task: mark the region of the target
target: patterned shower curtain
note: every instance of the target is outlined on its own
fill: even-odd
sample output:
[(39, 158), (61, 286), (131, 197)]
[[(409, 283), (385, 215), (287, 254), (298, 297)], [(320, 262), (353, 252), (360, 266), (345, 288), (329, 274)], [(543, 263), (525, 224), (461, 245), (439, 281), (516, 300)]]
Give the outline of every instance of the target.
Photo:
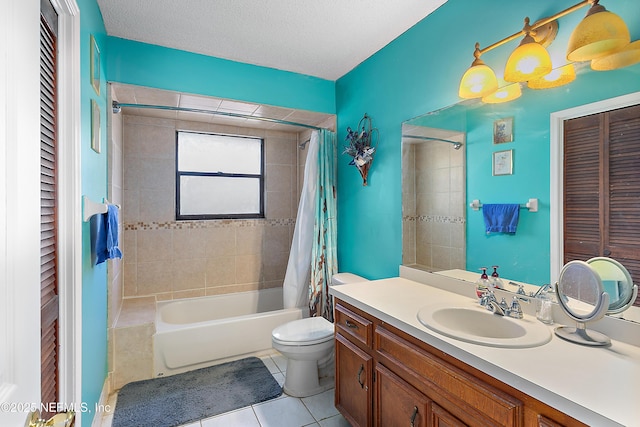
[(337, 140), (335, 132), (324, 130), (320, 130), (318, 161), (318, 181), (316, 197), (316, 216), (314, 230), (314, 239), (312, 249), (312, 257), (309, 307), (311, 316), (321, 316), (333, 322), (333, 304), (328, 291), (332, 276), (338, 271), (337, 264), (337, 220), (336, 197)]

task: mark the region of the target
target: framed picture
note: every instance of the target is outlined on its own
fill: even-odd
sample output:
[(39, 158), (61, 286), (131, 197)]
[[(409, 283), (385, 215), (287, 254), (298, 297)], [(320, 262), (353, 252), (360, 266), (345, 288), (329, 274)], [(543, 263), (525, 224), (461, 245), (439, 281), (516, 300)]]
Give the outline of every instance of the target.
[(93, 98), (91, 101), (91, 147), (95, 152), (100, 153), (101, 149), (101, 143), (100, 116), (100, 109), (96, 101)]
[(90, 80), (93, 87), (95, 91), (98, 96), (100, 95), (100, 52), (98, 48), (97, 44), (93, 35), (90, 35), (90, 74), (91, 72)]
[(493, 143), (496, 144), (511, 142), (513, 141), (513, 117), (508, 117), (510, 118), (505, 118), (494, 121), (493, 132)]
[(505, 175), (509, 175), (513, 174), (513, 150), (505, 150), (503, 151), (498, 151), (493, 153), (493, 176)]

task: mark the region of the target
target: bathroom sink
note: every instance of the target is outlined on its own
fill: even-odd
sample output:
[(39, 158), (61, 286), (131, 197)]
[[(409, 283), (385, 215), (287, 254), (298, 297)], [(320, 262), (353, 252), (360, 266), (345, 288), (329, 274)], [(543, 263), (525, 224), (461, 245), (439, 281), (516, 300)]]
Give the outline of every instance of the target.
[(551, 335), (549, 328), (532, 317), (526, 316), (522, 319), (515, 319), (494, 314), (479, 305), (459, 306), (448, 304), (436, 304), (423, 307), (416, 316), (421, 324), (434, 331), (449, 337), (463, 341), (492, 347), (513, 348), (524, 348), (540, 346), (550, 341)]

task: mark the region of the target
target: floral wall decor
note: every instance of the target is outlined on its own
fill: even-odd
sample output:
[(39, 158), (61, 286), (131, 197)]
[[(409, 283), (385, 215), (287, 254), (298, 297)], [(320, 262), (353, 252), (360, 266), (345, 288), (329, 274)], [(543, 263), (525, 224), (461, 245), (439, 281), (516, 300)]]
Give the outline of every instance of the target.
[(367, 178), (369, 170), (373, 161), (373, 157), (379, 138), (379, 133), (377, 128), (373, 128), (371, 117), (365, 114), (360, 121), (356, 130), (347, 127), (347, 133), (346, 140), (348, 144), (342, 154), (348, 154), (353, 158), (349, 164), (356, 166), (362, 177), (363, 181), (363, 186), (367, 186)]

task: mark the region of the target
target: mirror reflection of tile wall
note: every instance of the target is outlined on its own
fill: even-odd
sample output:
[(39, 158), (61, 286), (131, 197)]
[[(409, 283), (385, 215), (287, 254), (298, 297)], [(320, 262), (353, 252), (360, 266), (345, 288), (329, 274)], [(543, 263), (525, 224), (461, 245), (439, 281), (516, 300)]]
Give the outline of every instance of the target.
[(465, 254), (465, 176), (464, 165), (465, 155), (464, 146), (458, 150), (453, 149), (451, 144), (440, 142), (403, 143), (403, 264), (431, 271), (443, 270), (457, 268), (464, 269), (466, 265)]

